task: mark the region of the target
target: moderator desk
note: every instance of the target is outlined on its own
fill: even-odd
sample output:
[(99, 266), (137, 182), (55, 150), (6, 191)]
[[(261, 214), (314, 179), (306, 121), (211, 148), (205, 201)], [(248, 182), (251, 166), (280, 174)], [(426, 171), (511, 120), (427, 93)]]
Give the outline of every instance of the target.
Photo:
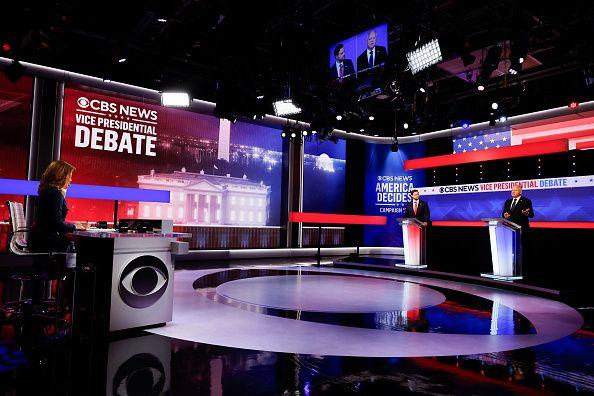
[(72, 323), (74, 333), (84, 334), (90, 331), (104, 334), (115, 331), (160, 326), (172, 320), (173, 290), (173, 267), (170, 246), (180, 238), (192, 236), (185, 233), (122, 233), (110, 231), (92, 230), (94, 231), (75, 231), (77, 251), (77, 278), (75, 282)]

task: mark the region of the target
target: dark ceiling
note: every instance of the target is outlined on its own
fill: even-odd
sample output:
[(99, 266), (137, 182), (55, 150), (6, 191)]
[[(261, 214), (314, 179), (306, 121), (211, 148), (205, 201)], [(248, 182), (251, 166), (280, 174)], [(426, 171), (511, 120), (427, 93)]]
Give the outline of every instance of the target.
[[(180, 87), (190, 90), (193, 97), (214, 101), (232, 97), (231, 111), (260, 94), (265, 95), (267, 106), (275, 98), (288, 95), (288, 89), (305, 111), (298, 118), (333, 120), (337, 111), (347, 115), (337, 127), (353, 131), (363, 127), (371, 133), (391, 135), (395, 126), (409, 121), (411, 128), (401, 134), (446, 128), (462, 119), (474, 122), (488, 120), (491, 101), (498, 100), (507, 116), (566, 104), (571, 99), (592, 99), (592, 89), (587, 82), (593, 77), (594, 45), (594, 1), (574, 1), (563, 7), (559, 3), (539, 1), (428, 1), (280, 0), (272, 2), (178, 0), (158, 1), (12, 1), (0, 17), (0, 41), (11, 48), (0, 51), (5, 56), (156, 89)], [(461, 56), (464, 51), (485, 48), (523, 35), (527, 38), (528, 52), (542, 64), (517, 74), (489, 78), (486, 91), (478, 92), (476, 86), (434, 66), (415, 75), (408, 71), (405, 56), (415, 45), (435, 37), (439, 39), (445, 61)], [(387, 99), (359, 101), (353, 84), (330, 83), (327, 73), (328, 46), (383, 22), (388, 22), (390, 62), (385, 67), (381, 79), (386, 89), (392, 81), (397, 89)], [(372, 125), (366, 118), (371, 114), (376, 118)], [(420, 86), (426, 87), (427, 93), (418, 92)]]

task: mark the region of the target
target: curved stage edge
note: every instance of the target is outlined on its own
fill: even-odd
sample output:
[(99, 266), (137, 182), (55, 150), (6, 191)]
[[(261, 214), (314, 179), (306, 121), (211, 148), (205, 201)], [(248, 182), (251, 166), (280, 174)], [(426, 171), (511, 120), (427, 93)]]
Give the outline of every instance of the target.
[[(269, 310), (265, 309), (266, 301), (256, 293), (246, 297), (245, 291), (234, 290), (244, 301), (229, 303), (221, 300), (215, 286), (238, 280), (237, 275), (230, 276), (233, 271), (244, 271), (246, 278), (271, 275), (256, 268), (245, 269), (177, 270), (175, 277), (173, 322), (164, 327), (148, 330), (152, 333), (184, 340), (228, 347), (277, 352), (335, 356), (379, 357), (412, 357), (465, 355), (513, 350), (547, 343), (572, 334), (582, 326), (583, 318), (576, 310), (561, 302), (536, 296), (480, 285), (412, 275), (343, 268), (283, 266), (274, 268), (286, 271), (297, 282), (312, 274), (322, 279), (327, 275), (353, 276), (362, 279), (389, 280), (397, 283), (412, 284), (443, 291), (447, 294), (456, 293), (466, 294), (473, 299), (488, 300), (493, 309), (485, 310), (472, 303), (465, 309), (475, 316), (482, 316), (491, 323), (491, 332), (454, 333), (440, 326), (434, 326), (425, 332), (414, 329), (399, 329), (365, 325), (319, 320), (308, 311), (301, 311), (299, 300), (291, 310), (279, 314), (273, 301)], [(496, 312), (514, 312), (528, 321), (533, 331), (513, 331), (513, 324), (518, 321), (500, 322)], [(274, 301), (274, 288), (264, 282), (260, 287), (263, 293), (269, 293)], [(200, 279), (219, 278), (217, 284), (200, 283)], [(377, 312), (376, 318), (386, 318), (386, 312)], [(511, 333), (502, 328), (512, 323)], [(499, 322), (502, 326), (501, 330), (496, 330)], [(247, 281), (245, 286), (255, 284)], [(258, 301), (249, 301), (257, 296)]]

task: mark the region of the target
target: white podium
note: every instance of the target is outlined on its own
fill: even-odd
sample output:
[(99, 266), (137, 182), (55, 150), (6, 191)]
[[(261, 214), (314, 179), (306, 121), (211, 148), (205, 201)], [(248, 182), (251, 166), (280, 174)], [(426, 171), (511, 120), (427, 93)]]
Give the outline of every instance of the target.
[(522, 279), (521, 242), (521, 226), (510, 221), (500, 218), (491, 218), (489, 219), (482, 219), (489, 228), (490, 241), (493, 269), (493, 273), (481, 273), (481, 276), (499, 280), (510, 281)]
[(427, 268), (425, 250), (426, 228), (422, 222), (414, 218), (398, 218), (397, 221), (402, 226), (405, 258), (405, 264), (395, 264), (399, 267), (418, 269)]

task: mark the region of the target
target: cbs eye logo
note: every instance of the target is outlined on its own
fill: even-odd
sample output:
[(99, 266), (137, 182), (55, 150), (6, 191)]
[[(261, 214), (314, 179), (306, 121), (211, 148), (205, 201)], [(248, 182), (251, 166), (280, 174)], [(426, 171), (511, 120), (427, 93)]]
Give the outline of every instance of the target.
[(167, 288), (168, 280), (168, 272), (164, 263), (159, 259), (153, 256), (140, 256), (131, 261), (125, 268), (120, 276), (119, 285), (119, 293), (122, 300), (128, 305), (134, 308), (146, 308), (156, 303), (162, 296)]
[(89, 107), (90, 103), (89, 99), (85, 97), (79, 97), (77, 101), (78, 106), (82, 108), (86, 108)]
[(112, 394), (120, 396), (127, 395), (161, 395), (165, 385), (165, 370), (163, 365), (159, 359), (153, 355), (148, 353), (141, 353), (131, 357), (119, 367), (113, 379), (112, 388)]

